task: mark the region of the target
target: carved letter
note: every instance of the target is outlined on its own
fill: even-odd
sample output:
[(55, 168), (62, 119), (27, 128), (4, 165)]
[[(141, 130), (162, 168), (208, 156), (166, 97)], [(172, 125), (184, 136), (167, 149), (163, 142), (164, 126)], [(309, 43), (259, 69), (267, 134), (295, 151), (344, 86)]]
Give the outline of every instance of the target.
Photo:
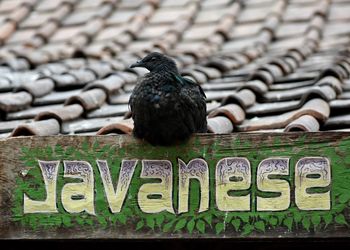
[[(300, 210), (330, 210), (331, 206), (330, 197), (330, 191), (322, 193), (316, 193), (309, 190), (310, 188), (321, 187), (328, 187), (331, 183), (331, 171), (329, 162), (327, 158), (321, 157), (304, 157), (297, 162), (295, 170), (295, 196), (296, 204)], [(311, 178), (311, 175), (316, 175), (316, 178)]]
[(112, 213), (116, 213), (120, 212), (125, 199), (126, 194), (129, 188), (130, 183), (138, 160), (123, 160), (121, 164), (121, 168), (120, 169), (118, 182), (116, 187), (116, 191), (115, 191), (112, 180), (109, 168), (108, 167), (107, 161), (103, 160), (97, 160), (97, 165), (103, 182), (104, 188), (108, 203)]
[[(237, 157), (230, 158), (224, 158), (219, 161), (216, 166), (216, 203), (219, 210), (224, 211), (250, 211), (250, 194), (242, 196), (237, 196), (229, 195), (228, 192), (232, 190), (246, 190), (250, 188), (251, 184), (251, 169), (249, 161), (245, 158)], [(230, 178), (235, 178), (235, 180), (230, 180)]]
[(76, 183), (69, 183), (64, 185), (62, 189), (61, 197), (63, 206), (67, 212), (72, 213), (79, 213), (85, 211), (90, 214), (95, 215), (94, 204), (94, 181), (93, 170), (91, 166), (88, 162), (84, 161), (64, 161), (64, 177), (73, 178), (82, 180), (82, 182)]
[(180, 159), (179, 160), (179, 213), (188, 212), (189, 206), (189, 187), (190, 179), (197, 179), (200, 184), (200, 202), (199, 213), (208, 210), (209, 206), (209, 173), (208, 166), (205, 160), (197, 158), (190, 161), (187, 165)]
[(277, 197), (273, 197), (269, 198), (265, 197), (257, 197), (257, 211), (280, 211), (288, 209), (290, 202), (290, 186), (288, 181), (276, 178), (272, 179), (272, 175), (289, 175), (289, 158), (269, 158), (262, 161), (259, 165), (257, 171), (257, 186), (258, 190), (266, 192), (272, 192), (281, 194)]
[[(174, 210), (172, 204), (172, 178), (173, 180), (172, 166), (171, 162), (167, 160), (143, 160), (142, 165), (141, 178), (156, 178), (162, 181), (159, 183), (147, 183), (142, 185), (139, 190), (138, 197), (138, 202), (141, 210), (146, 213), (158, 213), (162, 211), (167, 211), (174, 214)], [(160, 198), (150, 198), (151, 195), (160, 195)]]
[(31, 199), (24, 193), (24, 214), (29, 213), (54, 213), (58, 212), (57, 208), (56, 199), (56, 195), (57, 177), (58, 173), (59, 161), (42, 161), (38, 160), (38, 161), (42, 174), (45, 185), (46, 193), (46, 199), (43, 201), (36, 201)]

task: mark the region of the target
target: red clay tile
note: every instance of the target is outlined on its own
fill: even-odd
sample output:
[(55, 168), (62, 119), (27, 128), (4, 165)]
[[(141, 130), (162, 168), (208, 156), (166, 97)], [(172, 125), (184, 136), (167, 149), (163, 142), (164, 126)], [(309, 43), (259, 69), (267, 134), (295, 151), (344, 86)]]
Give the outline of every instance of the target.
[(17, 111), (25, 108), (31, 104), (33, 98), (32, 97), (28, 92), (22, 91), (20, 92), (14, 93), (0, 94), (0, 109), (1, 111), (10, 112)]
[(295, 100), (291, 101), (280, 102), (262, 103), (256, 103), (252, 106), (247, 109), (246, 111), (247, 115), (252, 116), (260, 116), (272, 114), (276, 114), (292, 110), (299, 108), (302, 104), (299, 100)]
[(93, 63), (88, 65), (87, 68), (87, 69), (93, 71), (97, 78), (103, 78), (112, 73), (113, 73), (113, 70), (111, 64), (107, 63), (102, 63), (97, 62), (99, 63)]
[(228, 5), (232, 1), (228, 0), (205, 0), (201, 5), (202, 8), (207, 9), (222, 7), (224, 7)]
[(54, 91), (49, 94), (39, 98), (37, 98), (33, 101), (33, 105), (42, 105), (59, 104), (61, 103), (62, 104), (69, 98), (81, 92), (80, 88), (76, 90), (62, 91), (58, 92)]
[(190, 3), (190, 0), (179, 0), (175, 1), (171, 0), (164, 0), (161, 4), (162, 7), (178, 7), (182, 6), (181, 7), (186, 5)]
[(5, 119), (8, 120), (14, 120), (29, 119), (33, 118), (41, 112), (46, 111), (60, 107), (64, 106), (61, 104), (55, 104), (53, 105), (39, 106), (35, 107), (31, 107), (27, 109), (19, 111), (7, 113)]
[(126, 8), (134, 9), (140, 7), (143, 1), (144, 0), (122, 0), (119, 4), (119, 8), (124, 8), (128, 9)]
[(276, 33), (276, 37), (282, 39), (288, 37), (298, 36), (302, 36), (308, 27), (308, 22), (286, 22), (288, 23), (283, 23), (277, 28)]
[(36, 121), (31, 123), (25, 124), (20, 125), (15, 128), (11, 135), (12, 137), (21, 136), (39, 136), (56, 135), (60, 133), (60, 126), (59, 122), (55, 119), (50, 119), (48, 120)]
[(170, 26), (168, 25), (153, 25), (147, 27), (141, 31), (138, 37), (140, 39), (150, 39), (160, 37), (162, 36), (169, 30)]
[(286, 21), (290, 22), (295, 21), (307, 21), (309, 20), (316, 9), (315, 6), (306, 6), (308, 5), (302, 6), (302, 12), (300, 5), (295, 5), (297, 4), (293, 5), (288, 5), (288, 6), (284, 15), (283, 16), (283, 20)]
[(337, 78), (333, 76), (327, 76), (322, 78), (314, 85), (319, 86), (329, 86), (335, 91), (337, 95), (342, 93), (342, 85), (341, 81)]
[(28, 60), (27, 60), (23, 58), (11, 58), (13, 59), (7, 60), (4, 64), (8, 65), (11, 69), (17, 71), (28, 70), (30, 68), (30, 64), (29, 64)]
[[(81, 32), (81, 27), (77, 26), (73, 27), (63, 27), (61, 28), (56, 32), (54, 34), (50, 39), (51, 42), (68, 41), (70, 38), (75, 36)], [(52, 32), (53, 33), (56, 28), (55, 24), (53, 23), (49, 25), (53, 25), (51, 33)], [(46, 33), (45, 36), (46, 38)], [(47, 36), (48, 37), (51, 35)]]
[(82, 92), (78, 95), (73, 96), (66, 100), (65, 105), (73, 104), (77, 103), (83, 106), (85, 111), (86, 110), (92, 110), (97, 108), (101, 106), (105, 102), (106, 98), (107, 97), (105, 92), (101, 89), (98, 88), (92, 89)]
[(86, 35), (90, 38), (95, 36), (102, 28), (103, 30), (103, 28), (105, 24), (104, 20), (101, 18), (95, 18), (95, 19), (88, 21), (85, 25), (81, 32), (81, 33)]
[[(66, 100), (85, 105), (83, 117), (79, 111), (68, 122), (56, 116), (62, 123), (59, 133), (93, 133), (108, 124), (121, 121), (123, 115), (128, 112), (128, 100), (138, 78), (145, 74), (145, 70), (130, 70), (128, 66), (152, 51), (160, 51), (174, 57), (182, 73), (201, 84), (207, 96), (208, 112), (219, 116), (209, 118), (208, 127), (211, 132), (228, 133), (236, 130), (229, 117), (234, 121), (232, 106), (238, 107), (247, 118), (236, 128), (245, 131), (257, 129), (265, 132), (289, 130), (318, 131), (317, 124), (321, 126), (320, 130), (346, 128), (350, 123), (345, 115), (332, 125), (322, 124), (328, 116), (323, 104), (328, 102), (332, 111), (330, 119), (347, 114), (350, 100), (350, 60), (348, 56), (350, 41), (348, 37), (349, 29), (346, 23), (350, 20), (345, 14), (349, 4), (345, 1), (289, 0), (249, 0), (245, 1), (213, 0), (200, 1), (196, 0), (158, 1), (125, 0), (70, 1), (32, 1), (24, 3), (18, 0), (19, 6), (10, 1), (0, 2), (7, 12), (0, 8), (0, 42), (3, 46), (0, 50), (1, 63), (0, 68), (0, 94), (8, 103), (1, 108), (1, 119), (17, 119), (30, 118), (43, 111), (50, 111), (57, 103), (62, 112), (78, 104), (74, 104), (61, 108)], [(16, 99), (19, 95), (36, 96), (25, 101)], [(306, 106), (319, 98), (323, 98), (310, 107)], [(18, 93), (9, 93), (5, 91), (22, 91)], [(254, 129), (245, 126), (252, 123)]]
[(193, 41), (198, 40), (202, 40), (213, 34), (215, 34), (214, 33), (216, 29), (216, 24), (210, 24), (206, 25), (194, 25), (184, 32), (183, 37), (184, 40), (191, 40)]
[(227, 15), (229, 10), (226, 8), (221, 8), (219, 9), (206, 9), (198, 12), (198, 13), (194, 21), (196, 24), (211, 23), (219, 22), (222, 17), (226, 15)]
[(254, 104), (256, 100), (256, 96), (255, 95), (251, 90), (247, 89), (243, 89), (233, 94), (229, 95), (225, 98), (223, 99), (222, 104), (223, 105), (225, 105), (231, 103), (235, 103), (239, 105), (245, 110)]
[(89, 21), (95, 14), (96, 13), (96, 9), (79, 9), (69, 15), (63, 20), (62, 24), (65, 26), (69, 26), (82, 25)]
[(123, 72), (118, 72), (118, 75), (123, 78), (124, 81), (129, 84), (131, 83), (135, 83), (137, 80), (137, 75), (133, 73), (125, 71)]
[(260, 96), (266, 93), (267, 93), (268, 89), (267, 85), (263, 82), (260, 80), (252, 80), (248, 82), (243, 86), (239, 88), (239, 90), (248, 89), (255, 93), (255, 95)]
[(10, 43), (22, 43), (22, 42), (30, 39), (34, 36), (35, 32), (35, 30), (33, 29), (26, 29), (24, 30), (19, 30), (13, 33), (11, 37), (5, 42)]
[(224, 116), (230, 119), (230, 121), (234, 124), (240, 124), (244, 121), (245, 117), (245, 113), (244, 111), (239, 105), (235, 104), (227, 104), (225, 105), (220, 107), (214, 110), (209, 113), (208, 118), (211, 118), (220, 116)]
[(15, 31), (16, 27), (16, 23), (13, 21), (8, 20), (0, 25), (0, 42), (2, 42), (9, 38), (14, 31)]
[(54, 0), (56, 1), (48, 0), (44, 0), (40, 2), (39, 2), (36, 8), (38, 11), (43, 12), (47, 12), (52, 11), (56, 9), (61, 5), (64, 0)]
[(238, 68), (240, 63), (235, 60), (223, 58), (211, 58), (213, 59), (209, 59), (209, 61), (205, 64), (206, 66), (215, 68), (221, 71), (222, 72), (226, 72), (232, 69)]
[(69, 74), (73, 76), (78, 84), (84, 85), (96, 79), (96, 75), (95, 74), (92, 70), (84, 69), (79, 69), (75, 70), (71, 70), (66, 74)]
[(309, 101), (301, 108), (297, 110), (288, 112), (278, 116), (273, 116), (257, 118), (254, 118), (250, 120), (245, 120), (242, 124), (238, 126), (238, 131), (249, 131), (265, 129), (283, 128), (291, 122), (296, 119), (304, 115), (310, 115), (322, 122), (326, 121), (329, 116), (330, 111), (328, 103), (321, 99), (316, 98)]
[(125, 83), (125, 80), (121, 77), (119, 75), (113, 74), (106, 78), (94, 81), (87, 85), (86, 86), (84, 89), (86, 90), (96, 88), (100, 88), (104, 90), (108, 95), (109, 96), (114, 94), (118, 92), (122, 87)]
[(126, 23), (130, 21), (135, 14), (134, 10), (119, 10), (115, 12), (106, 20), (107, 25), (118, 25)]
[(13, 11), (11, 13), (9, 16), (9, 19), (16, 22), (16, 23), (20, 23), (21, 21), (27, 17), (30, 12), (30, 6), (26, 5), (21, 5)]
[(86, 115), (87, 118), (94, 118), (107, 117), (118, 116), (122, 116), (129, 111), (129, 105), (127, 104), (113, 105), (109, 105), (107, 104), (102, 106), (98, 109), (87, 112)]
[(211, 67), (207, 67), (198, 65), (193, 66), (193, 68), (197, 71), (204, 73), (208, 79), (213, 79), (220, 78), (221, 76), (221, 72), (215, 68)]
[[(55, 32), (58, 27), (58, 25), (56, 22), (50, 21), (42, 25), (40, 29), (38, 29), (32, 41), (26, 41), (33, 47), (37, 47), (41, 45)], [(35, 41), (34, 39), (35, 37)]]
[(295, 89), (292, 91), (288, 90), (280, 91), (272, 91), (265, 94), (264, 95), (264, 99), (270, 101), (268, 102), (278, 101), (291, 100), (300, 98), (301, 100), (306, 99), (312, 98), (316, 96), (325, 100), (328, 101), (335, 99), (336, 95), (336, 93), (334, 89), (328, 85), (324, 86), (320, 86), (322, 87), (317, 86), (311, 87), (305, 87), (297, 89)]
[(95, 131), (95, 133), (101, 128), (110, 124), (115, 123), (123, 119), (123, 118), (124, 117), (120, 116), (119, 117), (99, 118), (87, 119), (83, 119), (64, 122), (61, 127), (61, 132), (64, 134), (70, 134), (86, 132)]
[(340, 129), (349, 128), (350, 124), (350, 115), (348, 114), (342, 114), (340, 115), (336, 115), (332, 117), (329, 118), (321, 128), (323, 130)]
[(29, 81), (25, 83), (21, 86), (19, 88), (17, 91), (22, 91), (24, 90), (31, 94), (33, 97), (34, 98), (41, 97), (46, 95), (51, 92), (54, 88), (55, 84), (54, 83), (51, 79), (47, 78), (42, 78), (44, 79), (40, 79), (33, 81)]
[(220, 107), (221, 105), (219, 102), (215, 101), (210, 101), (212, 102), (207, 102), (207, 113), (209, 113), (216, 109)]
[(126, 28), (123, 26), (113, 26), (106, 28), (99, 32), (95, 39), (96, 41), (100, 41), (111, 40), (113, 39), (120, 34), (125, 31)]
[(308, 115), (304, 115), (293, 121), (285, 127), (284, 131), (287, 132), (315, 132), (319, 131), (320, 126), (318, 121), (312, 116)]
[(52, 118), (57, 120), (60, 124), (67, 121), (76, 119), (82, 115), (84, 111), (83, 107), (81, 105), (77, 104), (71, 104), (73, 105), (68, 105), (55, 108), (52, 109), (47, 111), (43, 111), (36, 115), (35, 119), (36, 121), (52, 119)]
[(28, 120), (21, 119), (17, 119), (19, 120), (7, 121), (1, 121), (0, 124), (0, 133), (10, 132), (18, 126), (23, 124), (32, 122), (32, 120), (26, 119)]
[(233, 130), (233, 125), (230, 119), (224, 116), (215, 116), (217, 117), (210, 118), (207, 120), (208, 126), (208, 131), (209, 133), (222, 134), (231, 133)]
[(258, 34), (262, 27), (262, 24), (260, 23), (245, 23), (243, 24), (237, 24), (233, 26), (229, 36), (230, 36), (230, 39), (237, 39), (247, 37), (251, 37)]
[(95, 8), (100, 6), (104, 1), (105, 0), (96, 0), (92, 1), (88, 0), (83, 0), (79, 2), (76, 6), (76, 8), (83, 8), (81, 9), (88, 8)]
[(150, 19), (149, 21), (152, 25), (154, 23), (161, 24), (170, 24), (182, 19), (180, 18), (185, 15), (189, 12), (188, 11), (187, 8), (160, 8), (162, 9), (158, 9), (155, 13)]
[(5, 1), (1, 1), (0, 6), (1, 13), (2, 12), (7, 13), (15, 10), (19, 7), (20, 7), (21, 3), (22, 5), (24, 1), (19, 1), (7, 0), (3, 0)]
[(334, 2), (330, 8), (330, 13), (329, 11), (328, 19), (331, 21), (349, 21), (350, 17), (349, 18), (350, 8), (350, 4), (349, 6), (348, 2), (338, 3)]
[(183, 76), (189, 76), (196, 82), (199, 84), (202, 84), (206, 82), (207, 80), (207, 78), (205, 74), (199, 71), (195, 70), (191, 70), (187, 69), (189, 70), (184, 70), (181, 72)]
[(125, 119), (127, 120), (122, 120), (116, 123), (113, 123), (103, 127), (96, 133), (97, 135), (116, 134), (127, 134), (131, 135), (134, 126), (133, 125), (133, 120), (131, 119)]

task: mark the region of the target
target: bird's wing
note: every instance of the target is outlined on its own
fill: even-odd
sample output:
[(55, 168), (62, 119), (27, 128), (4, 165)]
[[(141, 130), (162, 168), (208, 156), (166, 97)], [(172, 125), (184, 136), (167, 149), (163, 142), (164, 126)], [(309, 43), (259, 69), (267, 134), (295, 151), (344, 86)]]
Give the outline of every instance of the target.
[(174, 74), (174, 77), (177, 83), (181, 84), (180, 99), (179, 97), (180, 102), (181, 110), (179, 110), (182, 114), (187, 127), (194, 132), (206, 132), (206, 126), (207, 128), (206, 119), (206, 96), (202, 88), (198, 84), (191, 80), (187, 78), (182, 77), (178, 75)]
[(183, 86), (189, 85), (190, 86), (196, 86), (199, 90), (201, 94), (205, 99), (206, 97), (206, 96), (201, 86), (190, 79), (188, 78), (186, 78), (176, 74), (173, 74), (175, 80)]

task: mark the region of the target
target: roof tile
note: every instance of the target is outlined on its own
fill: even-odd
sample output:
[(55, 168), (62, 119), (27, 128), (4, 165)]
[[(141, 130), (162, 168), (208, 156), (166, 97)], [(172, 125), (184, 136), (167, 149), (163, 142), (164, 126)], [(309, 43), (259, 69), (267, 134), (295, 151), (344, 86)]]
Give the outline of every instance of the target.
[(28, 92), (22, 91), (21, 92), (4, 94), (0, 94), (0, 110), (3, 111), (8, 112), (17, 111), (25, 108), (30, 105), (32, 101), (32, 97)]
[(55, 108), (45, 111), (43, 111), (36, 115), (35, 120), (37, 121), (51, 119), (51, 118), (55, 119), (61, 123), (62, 123), (66, 121), (73, 120), (79, 117), (82, 115), (84, 110), (82, 106), (78, 104), (71, 104), (73, 105), (68, 105)]
[(80, 94), (72, 96), (68, 99), (66, 100), (65, 105), (73, 104), (77, 103), (83, 106), (84, 110), (90, 110), (95, 109), (101, 106), (105, 102), (106, 98), (106, 94), (102, 89), (98, 88), (94, 88), (80, 93)]
[[(0, 3), (0, 137), (8, 136), (11, 131), (16, 135), (132, 133), (132, 123), (128, 105), (130, 95), (137, 82), (147, 71), (143, 69), (129, 69), (130, 64), (145, 56), (149, 51), (158, 51), (173, 56), (182, 74), (200, 84), (207, 95), (208, 131), (215, 133), (228, 133), (239, 131), (281, 132), (286, 131), (314, 131), (332, 129), (348, 129), (350, 125), (349, 113), (350, 101), (349, 18), (346, 11), (350, 6), (350, 1), (307, 0), (249, 0), (245, 1), (215, 0), (200, 1), (196, 0), (161, 1), (155, 0), (100, 0), (92, 1), (5, 0)], [(35, 117), (36, 121), (27, 120)]]
[(302, 131), (307, 132), (315, 132), (319, 131), (320, 126), (318, 121), (312, 116), (308, 115), (304, 115), (293, 121), (289, 124), (288, 124), (284, 130), (286, 132)]
[(112, 123), (108, 125), (101, 128), (97, 133), (97, 135), (115, 134), (127, 134), (131, 135), (134, 126), (133, 125), (133, 120), (131, 119), (125, 119), (127, 120), (122, 120), (116, 123)]
[(224, 116), (218, 116), (208, 119), (208, 131), (209, 133), (222, 134), (231, 133), (233, 130), (233, 125), (230, 119)]
[(38, 136), (57, 135), (60, 131), (60, 127), (59, 122), (55, 119), (47, 119), (49, 120), (37, 121), (20, 125), (15, 128), (12, 133), (11, 136), (15, 137), (18, 136), (34, 136), (32, 135)]

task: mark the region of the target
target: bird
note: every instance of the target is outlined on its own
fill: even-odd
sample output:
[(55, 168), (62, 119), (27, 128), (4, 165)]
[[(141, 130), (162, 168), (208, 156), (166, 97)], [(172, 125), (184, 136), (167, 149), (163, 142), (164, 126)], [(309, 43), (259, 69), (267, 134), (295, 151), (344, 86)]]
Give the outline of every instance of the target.
[(138, 79), (129, 100), (129, 106), (132, 118), (134, 122), (134, 127), (132, 132), (133, 136), (139, 139), (143, 139), (153, 145), (161, 145), (166, 146), (176, 144), (187, 141), (194, 133), (207, 133), (206, 104), (206, 96), (200, 85), (188, 78), (181, 76), (174, 60), (168, 56), (158, 52), (152, 52), (140, 60), (130, 66), (130, 68), (141, 67), (146, 68), (149, 72)]

